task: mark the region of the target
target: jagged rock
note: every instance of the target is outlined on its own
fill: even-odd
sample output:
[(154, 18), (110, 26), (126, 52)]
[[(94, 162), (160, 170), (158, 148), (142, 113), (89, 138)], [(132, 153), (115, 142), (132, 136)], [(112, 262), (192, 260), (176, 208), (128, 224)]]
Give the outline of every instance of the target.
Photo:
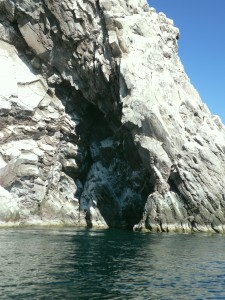
[(132, 227), (136, 230), (163, 231), (225, 231), (225, 157), (225, 129), (219, 118), (211, 115), (207, 107), (202, 102), (187, 76), (177, 54), (177, 42), (180, 32), (164, 14), (157, 14), (153, 8), (149, 8), (146, 0), (98, 0), (30, 1), (1, 0), (0, 5), (0, 161), (0, 224), (68, 224), (78, 226), (117, 227)]

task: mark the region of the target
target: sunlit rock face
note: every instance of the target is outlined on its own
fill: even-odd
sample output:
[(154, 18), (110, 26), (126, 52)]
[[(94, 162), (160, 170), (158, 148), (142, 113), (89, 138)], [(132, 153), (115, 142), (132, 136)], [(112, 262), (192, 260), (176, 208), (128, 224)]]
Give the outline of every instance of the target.
[(223, 232), (225, 228), (225, 158), (225, 130), (218, 117), (212, 116), (187, 77), (177, 54), (178, 29), (173, 26), (173, 22), (149, 7), (145, 0), (126, 1), (100, 0), (12, 1), (0, 1), (0, 185), (0, 222), (5, 225), (20, 224), (63, 224), (79, 226), (118, 227), (129, 227), (141, 231), (210, 231)]

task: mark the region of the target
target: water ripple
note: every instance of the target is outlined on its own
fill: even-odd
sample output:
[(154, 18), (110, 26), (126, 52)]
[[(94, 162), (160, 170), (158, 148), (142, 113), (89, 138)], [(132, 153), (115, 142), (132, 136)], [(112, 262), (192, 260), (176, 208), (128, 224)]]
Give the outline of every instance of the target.
[(120, 299), (225, 299), (224, 285), (225, 281), (225, 256), (224, 251), (225, 237), (220, 235), (154, 234), (142, 234), (119, 230), (93, 230), (68, 228), (56, 229), (47, 229), (33, 228), (21, 229), (0, 229), (0, 293), (1, 299)]

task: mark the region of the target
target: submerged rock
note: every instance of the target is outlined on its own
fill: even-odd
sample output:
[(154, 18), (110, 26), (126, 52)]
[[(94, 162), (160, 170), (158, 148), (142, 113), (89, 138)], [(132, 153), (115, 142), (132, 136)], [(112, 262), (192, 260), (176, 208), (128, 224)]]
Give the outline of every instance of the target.
[(115, 227), (130, 227), (136, 230), (163, 231), (208, 231), (223, 232), (225, 228), (225, 157), (225, 129), (219, 118), (211, 115), (187, 76), (177, 54), (177, 42), (180, 32), (165, 15), (150, 8), (145, 0), (133, 1), (94, 0), (18, 1), (2, 0), (0, 4), (0, 116), (0, 200), (0, 224), (66, 224), (78, 226)]

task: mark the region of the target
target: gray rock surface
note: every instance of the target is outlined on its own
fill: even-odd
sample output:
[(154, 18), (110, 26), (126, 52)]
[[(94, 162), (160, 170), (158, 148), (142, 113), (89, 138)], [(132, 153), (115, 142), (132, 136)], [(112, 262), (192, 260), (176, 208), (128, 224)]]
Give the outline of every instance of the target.
[(225, 157), (225, 129), (218, 116), (212, 116), (188, 78), (177, 54), (179, 31), (165, 15), (150, 8), (145, 0), (54, 0), (0, 0), (0, 198), (0, 222), (5, 225), (40, 224), (65, 224), (79, 226), (118, 227), (128, 227), (141, 231), (225, 231)]

